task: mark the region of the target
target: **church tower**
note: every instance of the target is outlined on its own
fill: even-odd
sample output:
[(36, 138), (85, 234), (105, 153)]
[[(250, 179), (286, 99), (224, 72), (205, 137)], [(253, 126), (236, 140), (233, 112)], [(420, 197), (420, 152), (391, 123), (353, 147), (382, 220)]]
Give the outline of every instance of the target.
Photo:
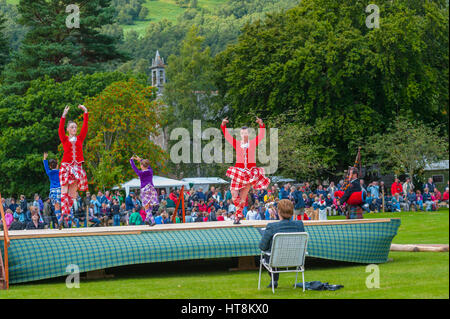
[(158, 97), (162, 96), (163, 92), (164, 84), (166, 81), (164, 60), (160, 57), (159, 51), (157, 49), (156, 54), (154, 59), (152, 59), (152, 64), (150, 68), (151, 72), (152, 86), (157, 88), (158, 92), (157, 93)]

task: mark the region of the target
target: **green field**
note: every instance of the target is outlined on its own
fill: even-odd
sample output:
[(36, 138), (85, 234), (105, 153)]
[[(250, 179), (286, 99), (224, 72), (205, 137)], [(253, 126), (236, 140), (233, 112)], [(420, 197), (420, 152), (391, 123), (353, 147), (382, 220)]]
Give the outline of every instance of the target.
[[(108, 273), (114, 274), (114, 278), (97, 280), (81, 280), (79, 288), (68, 289), (65, 285), (65, 278), (60, 278), (25, 284), (12, 285), (9, 291), (0, 291), (0, 298), (170, 298), (283, 298), (287, 299), (312, 298), (373, 298), (377, 299), (404, 298), (449, 298), (449, 254), (424, 252), (419, 253), (403, 252), (390, 252), (390, 262), (379, 265), (380, 273), (380, 288), (368, 289), (365, 284), (367, 276), (366, 265), (346, 263), (307, 258), (305, 277), (306, 281), (318, 280), (324, 282), (344, 285), (343, 289), (336, 291), (308, 291), (304, 293), (299, 289), (292, 289), (295, 274), (281, 274), (279, 286), (274, 296), (270, 289), (265, 288), (270, 279), (264, 272), (261, 290), (257, 290), (258, 270), (230, 272), (229, 268), (236, 267), (236, 259), (194, 261), (138, 265), (109, 269)], [(368, 218), (400, 217), (402, 221), (399, 233), (394, 239), (393, 243), (448, 243), (449, 233), (449, 210), (441, 210), (437, 212), (374, 214), (364, 215)]]
[[(178, 6), (174, 0), (156, 0), (152, 1), (148, 0), (144, 5), (149, 9), (149, 13), (146, 21), (135, 21), (133, 25), (121, 25), (123, 28), (125, 34), (132, 30), (136, 31), (139, 35), (143, 35), (149, 23), (156, 22), (161, 20), (166, 19), (175, 23), (178, 17), (187, 9)], [(222, 4), (226, 2), (226, 0), (198, 0), (198, 8), (213, 9)]]

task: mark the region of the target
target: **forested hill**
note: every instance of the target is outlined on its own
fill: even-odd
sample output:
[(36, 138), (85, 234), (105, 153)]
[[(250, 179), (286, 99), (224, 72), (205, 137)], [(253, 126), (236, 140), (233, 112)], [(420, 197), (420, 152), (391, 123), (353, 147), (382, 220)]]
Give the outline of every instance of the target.
[[(143, 61), (150, 61), (158, 48), (163, 57), (179, 53), (180, 44), (193, 24), (199, 27), (198, 34), (205, 37), (204, 45), (210, 47), (213, 56), (222, 51), (230, 43), (235, 41), (245, 23), (265, 16), (266, 13), (289, 9), (298, 4), (300, 0), (110, 0), (111, 6), (115, 8), (115, 24), (103, 26), (103, 32), (121, 39), (119, 43), (120, 49), (128, 52), (133, 59), (126, 67), (135, 67), (144, 63)], [(22, 27), (16, 22), (18, 17), (16, 6), (21, 0), (0, 0), (0, 11), (6, 16), (7, 22), (4, 31), (13, 50), (17, 49), (26, 32), (26, 28)], [(39, 0), (37, 1), (50, 2), (54, 0)]]

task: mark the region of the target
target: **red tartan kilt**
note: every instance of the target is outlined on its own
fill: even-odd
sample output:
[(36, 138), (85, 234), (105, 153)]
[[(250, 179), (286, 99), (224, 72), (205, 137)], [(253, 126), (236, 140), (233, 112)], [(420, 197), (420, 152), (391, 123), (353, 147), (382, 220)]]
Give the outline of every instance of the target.
[(270, 183), (270, 179), (264, 176), (264, 169), (262, 168), (255, 167), (251, 169), (243, 169), (235, 167), (229, 167), (225, 175), (231, 178), (230, 190), (239, 190), (245, 187), (246, 185), (251, 184), (255, 190), (264, 189), (268, 187)]
[(66, 186), (70, 186), (76, 184), (79, 191), (88, 191), (88, 185), (86, 173), (83, 168), (81, 164), (76, 164), (62, 163), (60, 168), (59, 175), (61, 187)]

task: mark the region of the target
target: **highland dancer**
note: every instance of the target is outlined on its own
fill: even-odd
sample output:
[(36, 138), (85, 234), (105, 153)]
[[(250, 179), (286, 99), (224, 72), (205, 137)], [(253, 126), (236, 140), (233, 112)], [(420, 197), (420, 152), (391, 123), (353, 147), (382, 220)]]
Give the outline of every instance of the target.
[(77, 106), (84, 111), (83, 124), (79, 135), (77, 137), (77, 124), (71, 120), (67, 124), (67, 129), (68, 137), (65, 133), (64, 128), (67, 114), (70, 108), (69, 105), (65, 107), (63, 114), (60, 120), (59, 129), (59, 134), (60, 140), (63, 146), (64, 153), (59, 173), (59, 176), (61, 188), (61, 210), (62, 216), (67, 218), (70, 214), (70, 210), (74, 201), (78, 195), (77, 190), (84, 191), (88, 190), (88, 186), (86, 174), (82, 166), (84, 161), (83, 152), (83, 143), (87, 135), (88, 129), (88, 112), (85, 106), (81, 105)]
[(270, 185), (270, 180), (264, 176), (264, 169), (256, 167), (256, 163), (255, 156), (256, 148), (265, 135), (265, 126), (259, 117), (256, 121), (259, 125), (259, 131), (258, 135), (255, 139), (249, 140), (248, 131), (248, 127), (242, 127), (240, 132), (241, 140), (239, 142), (231, 136), (226, 127), (228, 121), (226, 117), (222, 122), (221, 128), (226, 139), (233, 147), (236, 151), (236, 163), (234, 167), (229, 167), (226, 173), (227, 176), (231, 178), (230, 191), (231, 189), (233, 203), (236, 207), (235, 224), (240, 224), (239, 220), (243, 217), (242, 212), (246, 202), (248, 193), (252, 185), (255, 190), (265, 189)]
[(43, 161), (45, 171), (49, 178), (50, 182), (50, 188), (49, 197), (53, 206), (57, 203), (61, 203), (61, 188), (60, 184), (59, 175), (58, 163), (56, 159), (47, 160), (48, 154), (47, 152), (44, 152)]
[[(140, 197), (146, 213), (145, 223), (151, 226), (155, 225), (155, 221), (152, 213), (153, 207), (159, 204), (158, 195), (154, 187), (153, 182), (153, 171), (151, 167), (148, 159), (142, 159), (135, 155), (130, 159), (130, 163), (133, 169), (139, 177), (141, 185)], [(139, 161), (141, 169), (139, 171), (135, 165), (134, 160)]]

